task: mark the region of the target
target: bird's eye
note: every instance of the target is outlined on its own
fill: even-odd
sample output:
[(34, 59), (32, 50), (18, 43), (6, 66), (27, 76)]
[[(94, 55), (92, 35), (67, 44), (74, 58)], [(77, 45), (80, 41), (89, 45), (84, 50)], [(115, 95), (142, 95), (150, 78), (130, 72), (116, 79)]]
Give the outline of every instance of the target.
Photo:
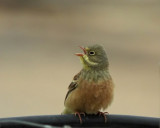
[(95, 55), (95, 52), (94, 51), (90, 51), (89, 54), (90, 55)]

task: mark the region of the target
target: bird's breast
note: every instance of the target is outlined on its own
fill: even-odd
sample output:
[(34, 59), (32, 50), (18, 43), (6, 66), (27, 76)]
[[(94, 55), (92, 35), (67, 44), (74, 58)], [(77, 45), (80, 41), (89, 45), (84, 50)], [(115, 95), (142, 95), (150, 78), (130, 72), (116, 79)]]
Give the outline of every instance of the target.
[(109, 79), (105, 80), (100, 80), (96, 83), (97, 82), (91, 82), (84, 80), (83, 80), (78, 84), (80, 85), (78, 89), (77, 89), (79, 93), (79, 98), (80, 96), (83, 100), (83, 107), (84, 111), (86, 111), (88, 113), (95, 113), (101, 109), (103, 108), (103, 109), (107, 108), (110, 104), (113, 98), (113, 84), (112, 79)]
[(113, 98), (113, 84), (112, 79), (108, 73), (100, 72), (102, 73), (90, 72), (92, 73), (88, 73), (82, 74), (78, 81), (78, 86), (68, 97), (65, 105), (68, 107), (73, 109), (74, 111), (85, 112), (89, 114), (97, 113), (100, 109), (104, 109), (108, 107), (108, 106), (111, 102)]
[(110, 74), (109, 74), (108, 70), (103, 70), (97, 71), (95, 70), (91, 71), (93, 70), (89, 71), (83, 71), (81, 74), (79, 82), (83, 81), (87, 81), (89, 83), (100, 83), (107, 80), (111, 78)]

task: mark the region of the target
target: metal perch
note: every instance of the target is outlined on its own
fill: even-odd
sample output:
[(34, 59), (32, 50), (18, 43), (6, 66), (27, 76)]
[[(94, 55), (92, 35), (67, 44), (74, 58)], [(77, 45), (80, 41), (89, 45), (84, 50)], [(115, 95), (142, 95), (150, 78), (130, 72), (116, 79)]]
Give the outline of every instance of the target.
[(0, 118), (0, 128), (25, 128), (58, 128), (62, 127), (65, 128), (69, 128), (69, 126), (74, 128), (75, 127), (97, 127), (116, 128), (158, 128), (160, 123), (160, 118), (150, 117), (133, 116), (125, 115), (106, 115), (107, 119), (107, 123), (104, 122), (104, 117), (100, 116), (101, 117), (94, 115), (90, 115), (82, 116), (83, 124), (80, 124), (78, 117), (76, 117), (73, 115), (43, 115), (41, 116), (34, 116), (16, 117), (4, 118)]

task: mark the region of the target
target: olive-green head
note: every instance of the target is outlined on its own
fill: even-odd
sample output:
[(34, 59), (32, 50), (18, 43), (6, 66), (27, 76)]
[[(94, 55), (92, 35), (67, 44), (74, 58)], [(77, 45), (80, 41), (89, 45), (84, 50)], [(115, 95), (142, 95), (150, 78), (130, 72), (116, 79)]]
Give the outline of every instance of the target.
[(101, 45), (96, 44), (96, 45), (89, 46), (82, 48), (84, 47), (80, 47), (83, 51), (85, 53), (76, 53), (76, 55), (80, 57), (81, 62), (82, 62), (84, 70), (85, 69), (108, 69), (109, 63), (108, 64), (108, 59), (106, 53), (104, 49)]

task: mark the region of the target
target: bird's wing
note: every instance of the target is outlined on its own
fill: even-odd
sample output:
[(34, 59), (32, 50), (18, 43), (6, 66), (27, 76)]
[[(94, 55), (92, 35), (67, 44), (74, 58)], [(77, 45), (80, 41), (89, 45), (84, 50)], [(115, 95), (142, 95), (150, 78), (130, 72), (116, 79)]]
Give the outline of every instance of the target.
[(66, 95), (65, 99), (64, 103), (65, 102), (69, 94), (75, 89), (76, 89), (77, 85), (78, 86), (77, 82), (80, 76), (81, 72), (80, 72), (74, 76), (73, 80), (70, 84), (68, 88), (68, 91)]

